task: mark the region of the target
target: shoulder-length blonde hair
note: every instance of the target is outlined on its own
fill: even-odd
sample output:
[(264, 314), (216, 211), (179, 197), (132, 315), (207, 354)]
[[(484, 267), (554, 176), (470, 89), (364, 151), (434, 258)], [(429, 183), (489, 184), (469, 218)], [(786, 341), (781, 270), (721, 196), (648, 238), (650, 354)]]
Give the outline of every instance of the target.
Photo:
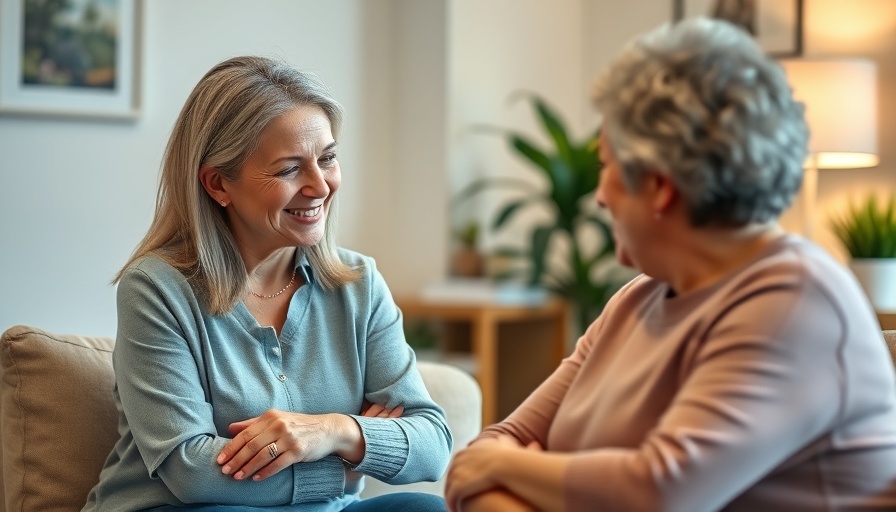
[[(344, 110), (330, 95), (320, 80), (312, 74), (297, 70), (284, 63), (262, 57), (244, 56), (229, 59), (215, 66), (199, 81), (179, 114), (164, 155), (154, 217), (148, 232), (113, 281), (117, 282), (134, 261), (150, 253), (158, 255), (182, 272), (213, 315), (229, 312), (248, 289), (247, 271), (226, 221), (223, 208), (208, 195), (199, 180), (199, 169), (204, 166), (214, 166), (226, 180), (238, 180), (243, 165), (256, 146), (262, 131), (272, 120), (298, 105), (315, 105), (322, 109), (330, 122), (334, 137), (338, 137)], [(334, 234), (335, 215), (327, 215), (323, 240), (304, 250), (317, 279), (325, 288), (333, 289), (359, 278), (361, 270), (350, 267), (341, 261), (336, 253)]]

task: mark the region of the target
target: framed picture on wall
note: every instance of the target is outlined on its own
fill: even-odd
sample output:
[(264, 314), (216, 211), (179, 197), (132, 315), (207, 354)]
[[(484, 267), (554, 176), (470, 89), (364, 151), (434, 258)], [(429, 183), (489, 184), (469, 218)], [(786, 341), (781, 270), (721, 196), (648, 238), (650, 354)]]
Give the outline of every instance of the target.
[(771, 56), (778, 58), (798, 56), (802, 54), (803, 26), (803, 0), (674, 0), (674, 17), (676, 21), (686, 18), (700, 16), (725, 19), (742, 27), (752, 34), (762, 48)]
[(140, 11), (139, 0), (76, 0), (58, 1), (36, 0), (0, 0), (0, 114), (107, 118), (129, 120), (136, 119), (139, 113), (139, 69)]

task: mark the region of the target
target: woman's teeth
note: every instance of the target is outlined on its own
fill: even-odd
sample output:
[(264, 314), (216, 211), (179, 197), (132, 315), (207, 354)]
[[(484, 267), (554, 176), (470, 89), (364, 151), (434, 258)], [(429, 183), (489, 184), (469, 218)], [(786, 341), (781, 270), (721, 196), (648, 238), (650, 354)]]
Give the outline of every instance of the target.
[(320, 211), (321, 207), (319, 206), (309, 210), (298, 209), (292, 210), (286, 210), (289, 214), (297, 216), (306, 217), (314, 217), (318, 215)]

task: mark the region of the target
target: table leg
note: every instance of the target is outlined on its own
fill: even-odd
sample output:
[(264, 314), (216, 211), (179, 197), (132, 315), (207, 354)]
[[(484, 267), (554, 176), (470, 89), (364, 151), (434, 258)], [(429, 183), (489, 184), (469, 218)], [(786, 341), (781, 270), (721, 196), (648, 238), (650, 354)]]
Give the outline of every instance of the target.
[(476, 359), (478, 368), (477, 377), (482, 393), (482, 418), (483, 426), (487, 426), (496, 422), (497, 400), (497, 325), (486, 311), (477, 316), (473, 322), (471, 346), (473, 354)]

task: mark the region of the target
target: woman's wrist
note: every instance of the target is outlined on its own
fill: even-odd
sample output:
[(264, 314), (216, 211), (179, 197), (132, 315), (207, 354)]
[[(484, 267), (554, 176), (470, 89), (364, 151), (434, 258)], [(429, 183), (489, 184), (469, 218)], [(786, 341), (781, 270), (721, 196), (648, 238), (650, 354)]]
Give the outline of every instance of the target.
[(363, 458), (365, 451), (365, 443), (360, 426), (355, 419), (348, 415), (342, 414), (332, 414), (331, 417), (334, 427), (334, 454), (352, 467), (356, 466)]

